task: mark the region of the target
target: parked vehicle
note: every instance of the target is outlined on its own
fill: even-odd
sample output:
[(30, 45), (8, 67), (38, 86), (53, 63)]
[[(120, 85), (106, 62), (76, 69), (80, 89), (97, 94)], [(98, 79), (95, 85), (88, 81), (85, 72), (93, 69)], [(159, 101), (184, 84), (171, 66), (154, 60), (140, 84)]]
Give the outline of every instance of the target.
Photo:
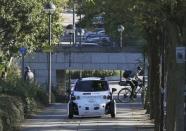
[(83, 42), (85, 43), (81, 43), (81, 47), (103, 47), (98, 44), (93, 42), (92, 42)]
[(95, 32), (89, 31), (84, 34), (85, 38), (92, 37), (96, 37), (97, 35), (97, 33)]
[(110, 114), (113, 119), (116, 115), (116, 103), (114, 99), (113, 101), (112, 94), (113, 92), (117, 90), (114, 88), (110, 89), (107, 81), (101, 78), (93, 77), (86, 77), (88, 78), (84, 78), (77, 80), (77, 81), (71, 92), (70, 97), (70, 99), (68, 103), (68, 116), (69, 118), (73, 118), (75, 116), (86, 116), (84, 117), (91, 116), (101, 116), (106, 114)]
[(96, 32), (98, 33), (96, 34), (101, 35), (106, 35), (105, 30), (101, 30)]
[(98, 37), (92, 37), (94, 38), (89, 38), (85, 40), (86, 43), (95, 42), (93, 43), (98, 43), (100, 40), (100, 38)]

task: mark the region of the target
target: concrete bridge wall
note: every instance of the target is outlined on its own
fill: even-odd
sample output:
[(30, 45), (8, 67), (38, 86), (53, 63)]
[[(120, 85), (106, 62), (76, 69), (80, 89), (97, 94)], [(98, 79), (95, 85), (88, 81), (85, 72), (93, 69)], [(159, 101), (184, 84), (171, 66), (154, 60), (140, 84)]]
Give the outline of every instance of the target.
[[(67, 52), (61, 52), (53, 53), (52, 56), (52, 83), (56, 85), (56, 72), (60, 70), (69, 70), (67, 69), (76, 70), (124, 70), (128, 69), (133, 70), (139, 65), (139, 60), (143, 60), (143, 56), (142, 53), (136, 52), (131, 52), (133, 53), (127, 52), (107, 52), (103, 53), (99, 52), (74, 52), (70, 53), (66, 51)], [(29, 65), (34, 72), (37, 80), (37, 81), (41, 83), (46, 83), (47, 81), (48, 75), (48, 71), (47, 54), (45, 53), (35, 53), (33, 54), (27, 55), (25, 58), (25, 66)]]

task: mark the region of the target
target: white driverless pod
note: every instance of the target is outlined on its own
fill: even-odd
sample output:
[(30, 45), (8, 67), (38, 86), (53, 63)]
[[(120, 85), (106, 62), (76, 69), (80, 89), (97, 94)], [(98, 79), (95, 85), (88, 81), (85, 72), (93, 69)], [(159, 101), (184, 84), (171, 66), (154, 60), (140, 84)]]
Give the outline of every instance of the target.
[(108, 114), (110, 114), (112, 118), (115, 118), (116, 114), (116, 103), (114, 99), (113, 101), (112, 93), (117, 90), (114, 88), (111, 90), (107, 81), (101, 78), (93, 77), (88, 77), (86, 78), (82, 78), (76, 81), (75, 85), (74, 86), (71, 91), (69, 103), (68, 101), (68, 116), (69, 118), (73, 118), (74, 116), (87, 117), (102, 116)]

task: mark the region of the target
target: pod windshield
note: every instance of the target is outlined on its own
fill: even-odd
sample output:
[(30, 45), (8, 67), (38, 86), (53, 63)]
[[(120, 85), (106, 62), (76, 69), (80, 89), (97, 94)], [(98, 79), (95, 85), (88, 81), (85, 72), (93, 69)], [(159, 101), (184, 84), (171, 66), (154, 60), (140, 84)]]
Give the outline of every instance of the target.
[(81, 80), (77, 82), (75, 86), (75, 91), (90, 92), (104, 91), (108, 90), (108, 83), (105, 81), (95, 80), (91, 80), (81, 81)]

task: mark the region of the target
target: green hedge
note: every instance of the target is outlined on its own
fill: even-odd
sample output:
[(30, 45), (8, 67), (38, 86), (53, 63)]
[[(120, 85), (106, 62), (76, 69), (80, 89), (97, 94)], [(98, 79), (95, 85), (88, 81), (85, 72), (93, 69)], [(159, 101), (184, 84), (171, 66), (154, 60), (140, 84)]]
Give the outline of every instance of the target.
[(8, 72), (7, 79), (4, 81), (0, 79), (0, 131), (15, 131), (20, 122), (26, 117), (30, 116), (33, 112), (37, 111), (38, 107), (44, 106), (48, 104), (48, 92), (46, 87), (42, 87), (34, 82), (32, 83), (24, 81), (20, 78), (20, 71), (15, 65), (13, 66), (8, 68)]
[(20, 79), (16, 78), (17, 79), (9, 79), (6, 81), (0, 81), (0, 131), (15, 131), (17, 127), (17, 126), (24, 118), (29, 116), (34, 112), (36, 112), (39, 106), (44, 106), (48, 104), (48, 98), (46, 88), (40, 86), (34, 83), (31, 83), (25, 82)]
[(19, 128), (18, 127), (19, 123), (25, 119), (23, 118), (30, 116), (34, 111), (35, 113), (41, 104), (36, 101), (36, 100), (32, 98), (28, 98), (28, 96), (23, 102), (22, 98), (15, 96), (4, 95), (0, 95), (0, 131), (14, 131)]
[(22, 99), (24, 102), (27, 98), (34, 99), (44, 104), (47, 104), (48, 102), (47, 95), (47, 91), (45, 87), (41, 87), (41, 86), (35, 83), (30, 83), (23, 81), (21, 80), (23, 79), (15, 78), (17, 79), (12, 79), (8, 80), (5, 82), (6, 81), (1, 81), (0, 84), (0, 94), (6, 94), (14, 96), (18, 96), (22, 98)]
[(18, 124), (22, 121), (23, 121), (24, 117), (24, 104), (22, 100), (21, 99), (21, 98), (5, 95), (1, 95), (0, 98), (0, 131), (12, 131), (16, 130)]

